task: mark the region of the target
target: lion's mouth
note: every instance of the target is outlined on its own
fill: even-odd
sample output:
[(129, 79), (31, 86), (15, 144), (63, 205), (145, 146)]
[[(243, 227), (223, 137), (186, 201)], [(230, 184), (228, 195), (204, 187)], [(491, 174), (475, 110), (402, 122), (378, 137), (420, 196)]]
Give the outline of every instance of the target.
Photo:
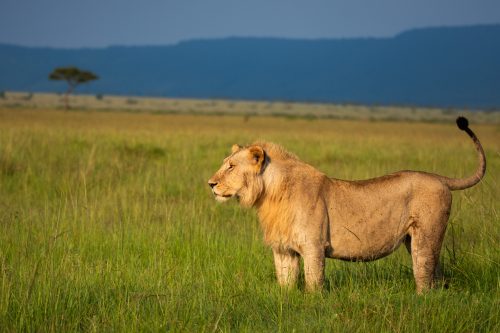
[(232, 194), (222, 194), (218, 193), (215, 191), (213, 191), (213, 194), (217, 197), (229, 198), (233, 196)]
[(220, 193), (215, 192), (217, 191), (213, 191), (213, 193), (215, 197), (216, 200), (220, 202), (224, 202), (235, 196), (234, 194)]

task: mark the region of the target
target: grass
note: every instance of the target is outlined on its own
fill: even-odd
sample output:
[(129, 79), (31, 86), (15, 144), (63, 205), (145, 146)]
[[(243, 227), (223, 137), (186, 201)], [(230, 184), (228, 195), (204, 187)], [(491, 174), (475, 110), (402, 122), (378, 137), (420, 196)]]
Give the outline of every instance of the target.
[(327, 286), (322, 293), (306, 293), (301, 289), (284, 292), (275, 282), (271, 251), (264, 246), (255, 211), (238, 208), (237, 203), (215, 204), (206, 182), (233, 144), (263, 139), (280, 143), (305, 160), (331, 176), (347, 179), (367, 178), (402, 169), (417, 169), (453, 176), (469, 175), (476, 167), (476, 156), (470, 139), (452, 124), (382, 122), (264, 117), (216, 116), (80, 111), (66, 112), (48, 108), (3, 108), (0, 115), (0, 332), (23, 331), (177, 331), (200, 332), (234, 331), (269, 332), (357, 331), (378, 332), (492, 332), (500, 330), (499, 223), (500, 129), (498, 125), (471, 124), (486, 149), (488, 168), (486, 178), (474, 188), (454, 193), (453, 209), (442, 253), (449, 289), (437, 289), (423, 296), (415, 295), (410, 258), (403, 249), (384, 259), (370, 263), (349, 263), (327, 260)]
[[(327, 103), (301, 103), (279, 102), (221, 100), (217, 99), (210, 100), (119, 96), (74, 94), (69, 97), (70, 104), (73, 110), (144, 112), (151, 112), (161, 114), (222, 115), (244, 116), (246, 120), (256, 116), (266, 116), (283, 117), (289, 119), (342, 119), (376, 121), (407, 121), (452, 123), (458, 115), (466, 116), (475, 123), (490, 124), (500, 124), (500, 110), (467, 110), (414, 107), (380, 106), (368, 106), (348, 104), (342, 105)], [(4, 92), (3, 97), (0, 95), (0, 108), (21, 108), (64, 109), (65, 104), (63, 95), (48, 93)]]

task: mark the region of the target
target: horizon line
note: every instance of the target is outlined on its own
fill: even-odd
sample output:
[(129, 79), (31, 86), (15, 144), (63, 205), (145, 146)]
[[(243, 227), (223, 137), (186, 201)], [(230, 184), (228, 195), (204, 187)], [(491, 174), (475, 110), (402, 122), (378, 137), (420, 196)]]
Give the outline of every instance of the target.
[(491, 27), (500, 26), (500, 21), (493, 23), (485, 23), (458, 25), (442, 25), (418, 27), (401, 30), (400, 32), (387, 36), (361, 36), (339, 37), (300, 37), (280, 36), (238, 35), (234, 35), (207, 37), (197, 37), (182, 39), (171, 43), (145, 44), (111, 44), (104, 46), (55, 46), (33, 45), (27, 45), (19, 43), (4, 42), (0, 41), (0, 46), (6, 46), (23, 48), (40, 49), (75, 50), (93, 50), (114, 48), (155, 47), (173, 47), (184, 43), (206, 41), (217, 41), (233, 39), (259, 39), (276, 40), (299, 41), (334, 41), (357, 40), (383, 40), (396, 38), (409, 32), (438, 29), (451, 29), (472, 28)]

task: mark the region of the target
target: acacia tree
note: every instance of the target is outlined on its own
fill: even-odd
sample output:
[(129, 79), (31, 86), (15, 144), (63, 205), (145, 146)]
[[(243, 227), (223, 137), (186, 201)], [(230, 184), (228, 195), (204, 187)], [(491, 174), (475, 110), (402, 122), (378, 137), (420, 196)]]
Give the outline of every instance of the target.
[(58, 67), (53, 70), (49, 75), (49, 80), (63, 80), (67, 82), (68, 88), (65, 94), (65, 110), (69, 109), (69, 96), (75, 89), (79, 84), (86, 83), (98, 79), (98, 76), (93, 73), (89, 71), (81, 70), (76, 67)]

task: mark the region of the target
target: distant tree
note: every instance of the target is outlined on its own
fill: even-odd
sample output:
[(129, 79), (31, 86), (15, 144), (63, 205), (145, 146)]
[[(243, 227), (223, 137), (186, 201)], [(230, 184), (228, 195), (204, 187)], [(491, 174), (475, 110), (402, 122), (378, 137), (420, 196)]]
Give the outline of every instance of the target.
[(93, 73), (89, 71), (81, 70), (76, 67), (58, 67), (53, 70), (49, 75), (49, 80), (63, 80), (67, 82), (68, 88), (65, 94), (65, 106), (66, 110), (69, 109), (69, 96), (75, 89), (79, 84), (86, 83), (98, 79), (98, 76)]

